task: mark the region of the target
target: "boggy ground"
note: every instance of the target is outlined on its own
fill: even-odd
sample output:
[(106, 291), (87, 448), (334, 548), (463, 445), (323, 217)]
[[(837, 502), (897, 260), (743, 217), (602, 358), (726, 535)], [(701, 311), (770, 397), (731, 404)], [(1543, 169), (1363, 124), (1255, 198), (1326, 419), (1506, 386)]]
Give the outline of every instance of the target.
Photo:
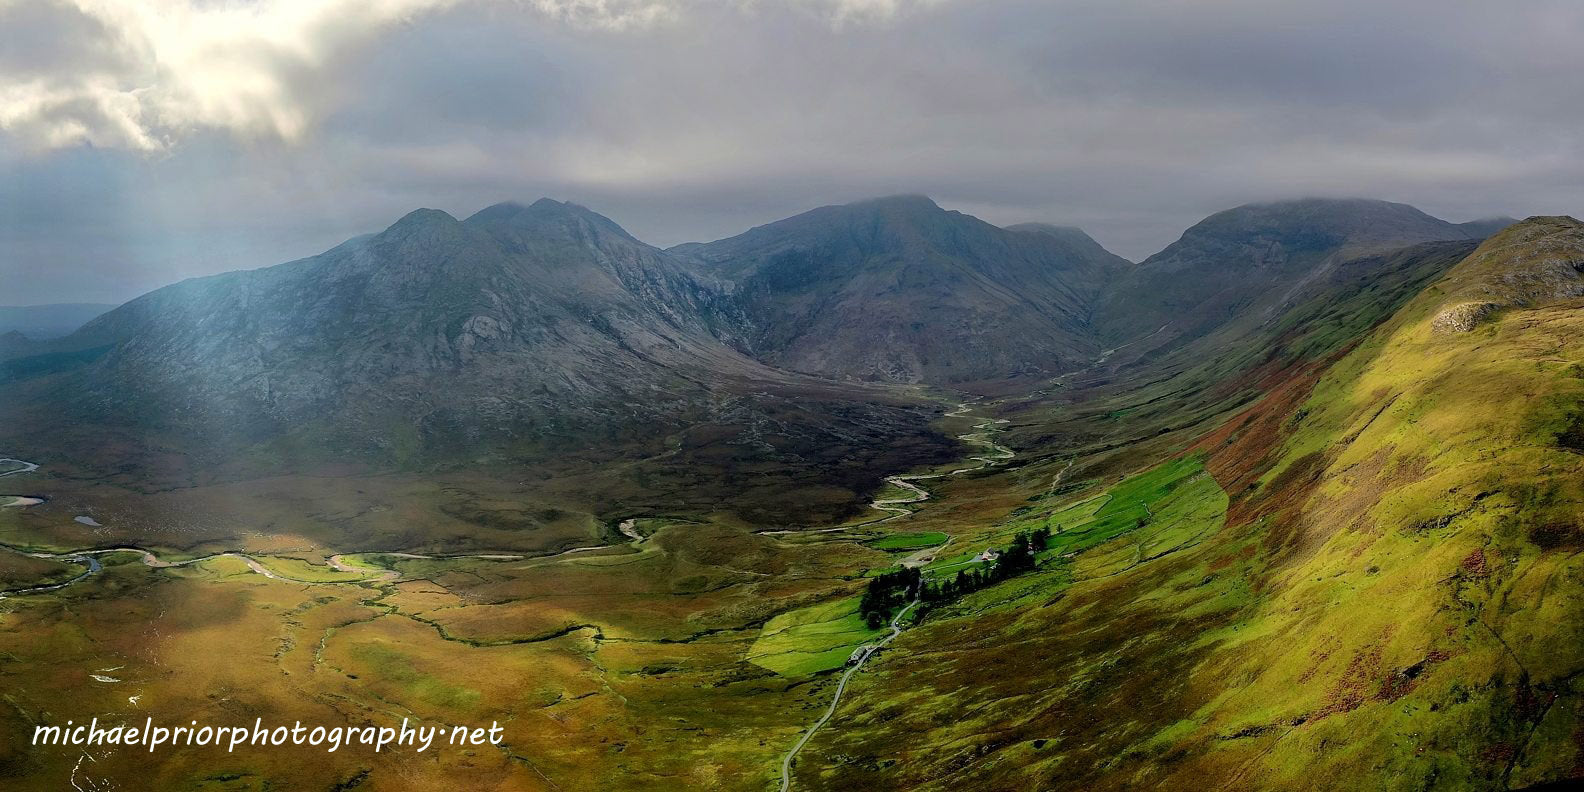
[[(566, 789), (700, 785), (710, 788), (760, 788), (771, 776), (775, 755), (801, 726), (801, 709), (815, 705), (820, 686), (807, 678), (781, 678), (743, 659), (760, 626), (780, 610), (845, 594), (845, 576), (881, 554), (849, 542), (802, 549), (791, 560), (774, 551), (775, 541), (732, 528), (693, 525), (661, 529), (635, 547), (561, 561), (393, 560), (404, 581), (306, 585), (262, 577), (231, 557), (168, 569), (150, 569), (130, 554), (107, 555), (103, 572), (57, 592), (0, 600), (0, 677), (7, 692), (0, 767), (7, 789), (59, 789), (69, 781), (114, 781), (119, 788), (316, 789), (365, 777), (371, 788)], [(425, 723), (504, 724), (507, 742), (498, 748), (373, 755), (351, 747), (330, 755), (314, 748), (162, 750), (151, 758), (131, 749), (95, 750), (79, 765), (80, 748), (28, 748), (32, 725), (96, 717), (104, 721), (233, 724), (298, 720), (323, 725), (396, 724), (405, 716)]]

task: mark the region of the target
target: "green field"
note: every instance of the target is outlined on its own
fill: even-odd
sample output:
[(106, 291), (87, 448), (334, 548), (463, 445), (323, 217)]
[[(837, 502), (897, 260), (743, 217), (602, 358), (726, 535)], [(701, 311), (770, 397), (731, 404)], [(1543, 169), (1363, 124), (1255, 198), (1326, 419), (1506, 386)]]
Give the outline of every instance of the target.
[(759, 637), (749, 649), (747, 660), (785, 676), (801, 676), (839, 668), (845, 664), (855, 648), (886, 632), (886, 630), (869, 630), (858, 613), (858, 598), (852, 597), (832, 603), (804, 608), (777, 616), (766, 624)]
[(912, 550), (930, 547), (945, 543), (950, 538), (945, 532), (924, 532), (922, 533), (900, 533), (892, 534), (865, 543), (870, 547), (881, 550)]

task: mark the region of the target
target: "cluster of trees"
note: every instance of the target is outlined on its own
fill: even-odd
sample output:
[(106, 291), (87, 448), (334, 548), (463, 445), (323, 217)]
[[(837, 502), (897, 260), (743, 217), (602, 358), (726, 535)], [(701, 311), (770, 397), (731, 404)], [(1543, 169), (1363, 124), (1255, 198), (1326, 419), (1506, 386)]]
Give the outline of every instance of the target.
[(870, 580), (860, 600), (859, 613), (870, 629), (877, 629), (885, 625), (894, 611), (908, 602), (918, 593), (922, 580), (920, 570), (916, 568), (904, 568), (897, 571), (882, 574)]
[(921, 600), (920, 615), (927, 609), (1034, 569), (1038, 553), (1047, 549), (1051, 534), (1048, 525), (1017, 534), (1010, 546), (1001, 551), (994, 561), (974, 568), (960, 570), (955, 577), (938, 582), (924, 582), (919, 568), (906, 568), (882, 574), (870, 580), (860, 599), (859, 613), (870, 629), (878, 629), (888, 623), (894, 612), (916, 597)]
[(1050, 536), (1049, 526), (1042, 526), (1029, 532), (1019, 533), (1010, 546), (1001, 552), (992, 563), (977, 568), (960, 570), (955, 577), (936, 583), (925, 583), (919, 596), (923, 603), (921, 611), (949, 601), (1031, 570), (1036, 567), (1036, 554), (1048, 548)]

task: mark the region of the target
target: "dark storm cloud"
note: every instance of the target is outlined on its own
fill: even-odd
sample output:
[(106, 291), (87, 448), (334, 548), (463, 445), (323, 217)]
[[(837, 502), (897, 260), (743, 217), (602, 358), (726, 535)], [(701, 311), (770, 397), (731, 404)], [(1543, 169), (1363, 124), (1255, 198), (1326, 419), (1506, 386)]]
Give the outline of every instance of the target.
[[(0, 252), (9, 303), (123, 298), (183, 276), (268, 264), (311, 253), (425, 205), (464, 215), (497, 200), (555, 196), (591, 205), (657, 245), (722, 236), (817, 205), (894, 192), (918, 192), (997, 223), (1041, 220), (1081, 225), (1121, 254), (1140, 259), (1206, 214), (1242, 202), (1303, 195), (1362, 195), (1406, 201), (1449, 219), (1584, 211), (1581, 129), (1584, 10), (1575, 3), (1343, 2), (889, 2), (874, 0), (608, 2), (391, 0), (371, 3), (260, 3), (284, 11), (256, 19), (196, 18), (179, 38), (135, 16), (97, 14), (89, 1), (20, 14), (0, 3), (27, 46), (0, 50), (0, 68), (16, 87), (0, 91)], [(158, 69), (138, 55), (178, 47), (158, 60)], [(178, 0), (129, 0), (126, 6), (161, 6)], [(110, 56), (92, 43), (120, 41)]]

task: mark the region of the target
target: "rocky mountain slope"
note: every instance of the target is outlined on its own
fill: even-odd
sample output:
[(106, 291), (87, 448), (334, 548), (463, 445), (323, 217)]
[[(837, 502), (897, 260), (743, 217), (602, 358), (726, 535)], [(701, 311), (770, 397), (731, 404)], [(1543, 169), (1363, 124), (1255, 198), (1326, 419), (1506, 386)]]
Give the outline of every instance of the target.
[(1584, 295), (1584, 225), (1569, 217), (1537, 217), (1513, 226), (1493, 237), (1472, 257), (1457, 268), (1437, 289), (1447, 295), (1447, 302), (1436, 315), (1435, 326), (1444, 331), (1469, 332), (1481, 320), (1500, 310), (1511, 307), (1529, 308)]
[[(380, 233), (353, 239), (321, 255), (273, 267), (185, 281), (133, 300), (33, 355), (0, 365), (9, 449), (78, 447), (104, 465), (110, 444), (90, 440), (99, 433), (125, 437), (145, 462), (150, 455), (187, 457), (189, 469), (220, 465), (255, 470), (295, 470), (345, 462), (377, 468), (513, 459), (540, 460), (568, 452), (618, 455), (628, 447), (661, 454), (668, 434), (714, 422), (722, 444), (765, 449), (791, 464), (813, 444), (841, 450), (857, 435), (872, 441), (924, 431), (926, 417), (887, 394), (850, 391), (765, 366), (724, 343), (745, 323), (725, 292), (591, 210), (546, 199), (530, 205), (495, 205), (461, 221), (435, 210), (416, 210)], [(847, 470), (841, 483), (862, 486)]]
[(434, 434), (465, 423), (463, 441), (518, 430), (536, 418), (568, 425), (603, 420), (622, 413), (660, 412), (690, 380), (715, 367), (751, 365), (718, 345), (702, 322), (710, 292), (609, 221), (578, 207), (543, 200), (530, 207), (496, 205), (463, 222), (432, 209), (413, 212), (379, 234), (352, 240), (320, 256), (271, 268), (195, 279), (153, 292), (91, 322), (76, 334), (116, 346), (72, 383), (92, 395), (91, 409), (137, 414), (152, 425), (197, 422), (219, 431), (264, 436), (329, 417), (393, 451), (408, 433)]
[(730, 283), (748, 321), (742, 348), (773, 365), (830, 377), (875, 381), (956, 384), (984, 380), (1047, 376), (1078, 366), (1099, 351), (1088, 329), (1090, 307), (1103, 285), (1127, 264), (1076, 230), (1047, 227), (998, 228), (973, 217), (942, 209), (923, 196), (899, 196), (813, 210), (718, 242), (673, 248), (703, 271)]
[[(1177, 243), (1138, 266), (1116, 257), (1077, 229), (1038, 224), (999, 228), (911, 195), (816, 209), (718, 242), (656, 250), (593, 211), (551, 200), (493, 206), (461, 221), (434, 210), (415, 211), (388, 228), (300, 262), (182, 282), (139, 298), (56, 340), (0, 339), (0, 392), (12, 408), (5, 439), (16, 449), (50, 446), (75, 432), (85, 449), (99, 430), (124, 429), (129, 457), (207, 458), (250, 469), (279, 470), (349, 461), (379, 468), (548, 456), (634, 444), (660, 454), (677, 432), (727, 416), (738, 445), (801, 460), (826, 431), (833, 448), (849, 448), (855, 426), (883, 427), (886, 437), (918, 436), (923, 415), (884, 412), (912, 398), (895, 391), (853, 391), (847, 383), (919, 383), (967, 391), (1025, 392), (1075, 372), (1112, 374), (1142, 360), (1164, 375), (1227, 360), (1226, 348), (1255, 351), (1291, 343), (1292, 321), (1341, 328), (1326, 344), (1381, 319), (1410, 287), (1440, 273), (1462, 250), (1399, 247), (1422, 239), (1464, 239), (1472, 232), (1395, 203), (1317, 200), (1240, 207), (1200, 222)], [(794, 442), (753, 445), (765, 425)], [(1336, 322), (1340, 305), (1356, 305), (1346, 322)], [(1225, 365), (1201, 378), (1229, 375)]]

